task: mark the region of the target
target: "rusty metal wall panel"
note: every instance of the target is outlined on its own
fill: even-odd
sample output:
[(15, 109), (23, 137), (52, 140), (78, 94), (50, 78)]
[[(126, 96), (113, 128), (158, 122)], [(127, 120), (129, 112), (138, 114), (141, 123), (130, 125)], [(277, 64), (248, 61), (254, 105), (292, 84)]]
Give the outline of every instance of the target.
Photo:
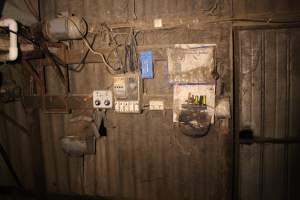
[[(5, 119), (5, 117), (1, 116), (0, 117), (1, 122), (0, 127), (0, 141), (6, 152), (7, 152), (13, 167), (22, 184), (24, 185), (27, 190), (32, 190), (34, 186), (32, 158), (30, 135), (26, 134), (13, 124)], [(11, 103), (7, 105), (1, 107), (5, 113), (11, 117), (28, 130), (30, 128), (28, 120), (25, 115), (23, 107), (21, 103), (17, 102), (18, 103)], [(15, 186), (16, 184), (11, 175), (10, 171), (2, 171), (8, 174), (1, 174), (0, 184), (4, 185), (8, 185)], [(5, 169), (7, 165), (3, 162), (1, 162), (2, 167)]]
[[(139, 115), (121, 114), (107, 111), (107, 136), (99, 138), (97, 142), (96, 155), (90, 155), (83, 158), (70, 158), (61, 151), (58, 139), (68, 133), (63, 124), (67, 121), (68, 116), (60, 115), (49, 115), (41, 113), (41, 117), (48, 192), (95, 195), (131, 199), (230, 199), (231, 193), (231, 155), (232, 135), (223, 135), (214, 130), (206, 137), (202, 139), (189, 138), (181, 134), (172, 122), (172, 110), (153, 112), (146, 111)], [(230, 93), (231, 89), (230, 40), (231, 28), (226, 24), (212, 25), (196, 30), (190, 30), (182, 29), (150, 31), (142, 34), (139, 44), (144, 45), (187, 43), (217, 43), (217, 59), (221, 61), (224, 69), (223, 77), (226, 82), (226, 94)], [(89, 22), (119, 22), (128, 18), (132, 18), (132, 13), (123, 12), (118, 6), (125, 6), (123, 2), (130, 2), (129, 6), (133, 1), (91, 1), (65, 1), (62, 6), (55, 1), (50, 2), (49, 7), (53, 6), (58, 12), (67, 9), (78, 14), (83, 14)], [(112, 80), (102, 64), (87, 64), (81, 73), (70, 72), (70, 86), (72, 94), (83, 95), (91, 94), (93, 90), (111, 87)], [(138, 18), (152, 18), (157, 16), (192, 15), (198, 12), (195, 6), (200, 1), (156, 1), (136, 1), (136, 14)], [(144, 80), (144, 91), (149, 95), (154, 97), (158, 96), (167, 100), (172, 100), (173, 90), (167, 79), (167, 61), (156, 61), (155, 66), (155, 80)], [(55, 75), (50, 70), (48, 81), (51, 88), (50, 93), (58, 93), (60, 86)], [(90, 115), (92, 111), (78, 110), (73, 112)], [(76, 44), (81, 49), (80, 44)]]
[(241, 17), (257, 15), (269, 15), (273, 17), (274, 16), (279, 15), (284, 13), (288, 15), (294, 14), (299, 15), (300, 7), (299, 1), (295, 0), (233, 0), (233, 8), (234, 16), (237, 17)]
[[(113, 113), (108, 113), (107, 117), (110, 121), (108, 129), (108, 136), (97, 139), (97, 154), (94, 156), (86, 156), (83, 158), (70, 158), (62, 152), (59, 146), (57, 133), (62, 132), (63, 121), (60, 116), (43, 119), (43, 123), (51, 123), (49, 127), (44, 125), (43, 136), (50, 134), (55, 141), (53, 145), (51, 139), (44, 139), (44, 150), (47, 173), (47, 183), (49, 192), (84, 194), (119, 197), (134, 199), (166, 199), (172, 197), (172, 199), (214, 199), (227, 194), (223, 189), (226, 188), (227, 178), (224, 157), (228, 156), (223, 150), (225, 144), (223, 138), (216, 137), (217, 133), (213, 133), (204, 140), (195, 140), (184, 136), (171, 126), (172, 116), (172, 112), (169, 111), (164, 114), (147, 112), (141, 115), (120, 115)], [(56, 133), (52, 132), (53, 126), (57, 126)]]
[[(34, 181), (33, 162), (32, 142), (30, 133), (31, 125), (31, 121), (27, 114), (28, 114), (23, 105), (21, 101), (6, 103), (0, 103), (0, 108), (1, 112), (0, 119), (0, 142), (7, 153), (17, 176), (19, 177), (21, 183), (25, 188), (29, 190), (33, 190), (35, 185)], [(24, 79), (20, 72), (22, 71), (22, 66), (17, 64), (13, 67), (9, 65), (5, 64), (1, 64), (0, 69), (0, 76), (1, 81), (6, 80), (14, 80), (17, 86), (21, 86), (23, 88)], [(8, 170), (0, 171), (0, 185), (5, 185), (16, 186), (16, 183), (13, 178), (11, 174)], [(5, 117), (5, 114), (10, 117), (16, 123), (23, 128), (18, 127), (13, 123)], [(5, 164), (1, 157), (0, 161), (1, 169), (7, 169)]]
[[(145, 112), (138, 115), (120, 114), (107, 111), (108, 127), (108, 136), (97, 139), (97, 153), (83, 158), (70, 158), (63, 153), (59, 145), (59, 138), (66, 134), (64, 123), (67, 117), (59, 114), (41, 114), (43, 139), (48, 191), (55, 193), (64, 193), (97, 195), (133, 199), (217, 199), (221, 198), (226, 199), (230, 194), (230, 169), (228, 163), (230, 152), (230, 136), (222, 135), (214, 131), (207, 137), (203, 139), (195, 139), (184, 136), (172, 125), (172, 111)], [(77, 94), (90, 94), (92, 90), (104, 88), (110, 85), (111, 79), (102, 65), (96, 64), (88, 64), (82, 73), (71, 73), (71, 91)], [(167, 82), (166, 62), (159, 62), (155, 68), (158, 79), (160, 76), (161, 86), (154, 89), (151, 83), (158, 80), (145, 80), (146, 90), (154, 95), (172, 95), (172, 88)], [(90, 115), (91, 111), (75, 110), (74, 112)]]
[[(70, 158), (61, 150), (60, 139), (68, 134), (68, 129), (66, 125), (69, 116), (64, 114), (48, 114), (41, 111), (40, 116), (42, 143), (45, 168), (47, 191), (51, 193), (98, 195), (120, 198), (142, 199), (230, 199), (231, 193), (231, 155), (232, 135), (222, 134), (213, 129), (209, 135), (202, 139), (195, 139), (184, 136), (173, 126), (171, 109), (163, 112), (145, 112), (139, 115), (119, 114), (107, 111), (108, 126), (108, 135), (97, 140), (96, 155), (90, 155), (78, 158)], [(140, 44), (144, 45), (155, 44), (196, 43), (218, 43), (217, 58), (222, 64), (224, 71), (222, 75), (226, 82), (226, 94), (230, 94), (231, 88), (230, 42), (231, 26), (226, 24), (204, 26), (197, 30), (190, 30), (182, 29), (150, 31), (144, 33)], [(51, 18), (58, 12), (67, 10), (78, 15), (82, 14), (89, 22), (126, 22), (126, 20), (135, 18), (132, 8), (133, 1), (106, 0), (64, 1), (49, 0), (43, 2), (45, 6), (43, 14), (47, 18)], [(137, 1), (135, 11), (138, 19), (145, 19), (157, 17), (196, 16), (203, 9), (207, 10), (215, 9), (215, 1), (199, 1), (191, 0), (185, 1), (173, 0)], [(93, 90), (106, 88), (111, 85), (112, 80), (102, 64), (87, 64), (81, 73), (70, 72), (70, 86), (72, 94), (85, 95), (90, 94)], [(167, 79), (167, 65), (166, 61), (155, 62), (155, 71), (156, 75), (154, 80), (145, 80), (145, 89), (150, 95), (162, 97), (167, 100), (172, 99), (173, 90)], [(29, 148), (27, 143), (16, 147), (10, 146), (13, 152), (11, 156), (20, 176), (28, 178), (27, 186), (30, 190), (33, 183), (30, 163), (30, 152), (22, 151)], [(49, 94), (61, 94), (62, 85), (51, 68), (46, 66), (48, 90)], [(229, 15), (230, 5), (229, 0), (225, 0), (217, 6), (217, 13), (221, 15)], [(80, 110), (73, 110), (78, 114), (91, 115), (92, 111)], [(14, 144), (23, 139), (13, 136), (8, 143)], [(20, 116), (19, 109), (10, 113)], [(208, 11), (203, 11), (202, 16), (209, 16)], [(14, 133), (14, 127), (9, 127), (10, 134)], [(1, 125), (1, 134), (7, 125)]]
[(145, 0), (88, 0), (84, 1), (72, 0), (66, 1), (48, 0), (43, 2), (45, 6), (43, 12), (46, 17), (54, 17), (56, 12), (68, 11), (77, 15), (83, 15), (88, 22), (104, 22), (108, 23), (113, 22), (126, 22), (129, 20), (151, 19), (159, 17), (201, 16), (205, 16), (207, 17), (215, 15), (220, 16), (230, 16), (231, 10), (231, 0), (203, 0), (199, 1), (193, 0), (151, 0), (153, 1)]
[[(280, 138), (291, 136), (299, 136), (300, 125), (296, 122), (299, 117), (300, 110), (299, 101), (299, 84), (300, 82), (298, 57), (294, 55), (299, 54), (299, 50), (300, 29), (293, 29), (253, 30), (241, 30), (237, 32), (238, 53), (239, 85), (238, 97), (240, 102), (238, 106), (239, 116), (239, 130), (248, 129), (250, 128), (255, 136), (259, 137)], [(299, 172), (295, 172), (295, 168), (299, 167), (299, 145), (279, 144), (257, 144), (253, 145), (240, 145), (240, 176), (239, 178), (241, 199), (297, 199), (297, 192), (295, 188), (299, 187)]]

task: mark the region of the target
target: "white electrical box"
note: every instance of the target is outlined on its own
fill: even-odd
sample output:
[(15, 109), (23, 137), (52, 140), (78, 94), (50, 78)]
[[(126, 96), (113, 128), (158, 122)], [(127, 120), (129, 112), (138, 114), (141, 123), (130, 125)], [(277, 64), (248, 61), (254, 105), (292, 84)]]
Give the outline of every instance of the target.
[(114, 93), (114, 107), (116, 112), (125, 113), (140, 113), (141, 109), (140, 106), (141, 84), (141, 79), (139, 73), (127, 73), (129, 74), (124, 74), (115, 76), (114, 79), (113, 87)]
[(108, 90), (96, 90), (94, 91), (93, 92), (93, 107), (96, 108), (100, 108), (105, 109), (112, 108), (113, 104), (113, 98), (112, 91)]
[(164, 110), (164, 102), (159, 100), (150, 100), (149, 103), (149, 110)]

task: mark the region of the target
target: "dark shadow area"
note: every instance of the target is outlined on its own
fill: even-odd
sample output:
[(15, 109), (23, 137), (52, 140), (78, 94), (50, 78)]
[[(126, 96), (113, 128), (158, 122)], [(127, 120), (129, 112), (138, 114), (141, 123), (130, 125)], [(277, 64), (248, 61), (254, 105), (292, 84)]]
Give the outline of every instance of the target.
[(24, 188), (20, 180), (15, 171), (11, 162), (8, 154), (4, 148), (3, 147), (1, 143), (0, 146), (0, 157), (1, 155), (3, 159), (8, 168), (16, 183), (18, 187), (19, 188), (23, 189)]
[(3, 85), (3, 74), (4, 73), (0, 72), (0, 88), (1, 90), (1, 86)]
[(112, 198), (98, 196), (78, 195), (73, 195), (51, 194), (47, 194), (40, 196), (35, 194), (34, 192), (30, 191), (21, 190), (15, 187), (9, 186), (0, 186), (0, 199), (7, 200), (37, 200), (41, 199), (46, 200), (107, 200)]
[(104, 124), (104, 120), (102, 120), (98, 131), (99, 131), (100, 136), (107, 136), (107, 129)]
[(239, 132), (239, 138), (241, 139), (248, 140), (252, 140), (254, 139), (253, 130), (249, 128), (245, 128)]
[(6, 1), (5, 0), (1, 0), (0, 3), (0, 19), (2, 16), (2, 12), (4, 8), (4, 5)]

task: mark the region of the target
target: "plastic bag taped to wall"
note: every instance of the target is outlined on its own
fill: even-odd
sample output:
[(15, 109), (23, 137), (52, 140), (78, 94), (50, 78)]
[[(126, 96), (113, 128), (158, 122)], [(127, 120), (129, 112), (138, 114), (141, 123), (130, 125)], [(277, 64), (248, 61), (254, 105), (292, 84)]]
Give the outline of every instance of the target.
[(215, 80), (214, 74), (215, 68), (215, 46), (217, 45), (211, 44), (178, 44), (171, 48), (167, 48), (168, 63), (169, 83), (191, 84), (189, 83), (198, 84), (209, 84), (207, 83), (213, 84)]

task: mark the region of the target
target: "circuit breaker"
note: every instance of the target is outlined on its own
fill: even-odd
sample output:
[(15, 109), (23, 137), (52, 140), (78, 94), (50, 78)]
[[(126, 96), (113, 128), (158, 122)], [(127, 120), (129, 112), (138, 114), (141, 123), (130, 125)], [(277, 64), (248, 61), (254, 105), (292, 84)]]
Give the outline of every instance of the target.
[(113, 87), (114, 95), (114, 107), (116, 112), (125, 113), (140, 113), (141, 109), (140, 106), (141, 84), (141, 79), (139, 73), (127, 73), (129, 74), (124, 74), (115, 76), (114, 79)]
[(96, 108), (100, 108), (105, 109), (112, 108), (113, 104), (113, 102), (112, 91), (108, 90), (95, 90), (93, 93), (93, 107)]

